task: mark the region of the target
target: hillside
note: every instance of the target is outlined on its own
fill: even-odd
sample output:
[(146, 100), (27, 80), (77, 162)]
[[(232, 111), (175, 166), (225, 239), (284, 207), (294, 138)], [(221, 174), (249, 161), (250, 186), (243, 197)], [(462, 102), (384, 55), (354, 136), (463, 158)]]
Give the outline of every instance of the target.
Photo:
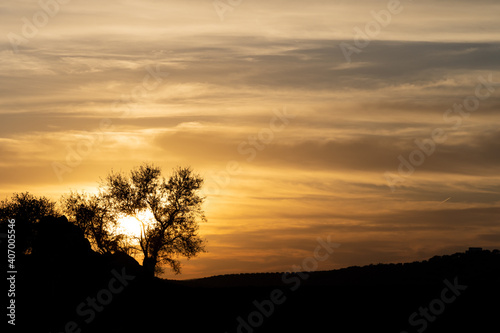
[[(425, 285), (438, 283), (450, 275), (460, 275), (464, 280), (469, 280), (492, 274), (497, 273), (500, 266), (500, 250), (483, 250), (474, 252), (456, 253), (452, 255), (436, 256), (421, 262), (417, 261), (409, 263), (373, 264), (361, 267), (355, 266), (328, 271), (303, 272), (309, 276), (306, 280), (301, 278), (303, 285), (312, 286), (372, 285), (403, 285), (420, 284)], [(198, 279), (176, 281), (182, 285), (196, 287), (214, 287), (218, 288), (278, 286), (282, 285), (295, 276), (301, 277), (296, 274), (290, 274), (287, 279), (285, 272), (277, 273), (250, 273), (221, 275)]]
[(40, 222), (31, 254), (19, 257), (19, 278), (16, 282), (17, 321), (16, 328), (19, 332), (64, 333), (103, 332), (225, 332), (229, 333), (294, 332), (360, 332), (368, 330), (378, 332), (485, 332), (496, 326), (500, 294), (500, 256), (497, 251), (478, 251), (431, 258), (425, 261), (401, 264), (383, 264), (316, 272), (299, 272), (291, 274), (269, 273), (226, 275), (186, 281), (165, 280), (147, 277), (142, 268), (135, 260), (124, 254), (100, 255), (91, 250), (81, 231), (63, 218), (57, 219), (52, 218)]

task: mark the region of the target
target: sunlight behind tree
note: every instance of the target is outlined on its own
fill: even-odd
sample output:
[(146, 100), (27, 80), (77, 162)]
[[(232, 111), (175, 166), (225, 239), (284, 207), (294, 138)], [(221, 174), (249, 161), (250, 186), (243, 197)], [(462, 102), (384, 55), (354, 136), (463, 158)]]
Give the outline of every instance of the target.
[(140, 212), (135, 216), (129, 215), (124, 214), (118, 218), (117, 223), (117, 231), (120, 233), (125, 235), (134, 240), (134, 245), (141, 236), (143, 223), (147, 225), (151, 224), (154, 218), (153, 213), (149, 210), (145, 210)]
[[(139, 223), (141, 230), (137, 241), (143, 256), (143, 265), (150, 277), (162, 271), (161, 264), (167, 264), (179, 275), (181, 267), (179, 257), (191, 258), (204, 251), (204, 241), (198, 236), (199, 223), (207, 220), (201, 207), (204, 199), (199, 193), (204, 181), (189, 168), (176, 168), (168, 179), (162, 177), (160, 168), (146, 163), (134, 169), (128, 174), (111, 172), (101, 184), (100, 189), (105, 199), (113, 207), (113, 211), (122, 216), (127, 216), (123, 221), (125, 229), (129, 225), (134, 225), (129, 217), (136, 218)], [(152, 219), (146, 215), (144, 220), (140, 216), (145, 212), (152, 214)], [(131, 227), (128, 232), (137, 234), (137, 229)]]

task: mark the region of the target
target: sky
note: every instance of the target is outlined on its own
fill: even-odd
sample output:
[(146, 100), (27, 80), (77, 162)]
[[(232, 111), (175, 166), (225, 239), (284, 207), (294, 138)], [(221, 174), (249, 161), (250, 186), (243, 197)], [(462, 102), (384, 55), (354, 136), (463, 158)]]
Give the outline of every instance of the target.
[(95, 192), (98, 181), (112, 170), (126, 172), (144, 162), (160, 165), (166, 178), (176, 166), (189, 166), (204, 178), (205, 211), (208, 221), (200, 226), (200, 235), (205, 239), (207, 252), (183, 263), (183, 274), (178, 277), (167, 271), (163, 277), (184, 279), (231, 273), (291, 271), (314, 253), (319, 238), (341, 244), (316, 268), (322, 270), (375, 263), (408, 262), (463, 251), (469, 247), (500, 248), (500, 111), (500, 2), (492, 0), (311, 1), (215, 0), (166, 1), (150, 0), (86, 0), (4, 0), (0, 5), (2, 38), (0, 46), (0, 198), (8, 198), (15, 192), (28, 192), (57, 200), (71, 190)]

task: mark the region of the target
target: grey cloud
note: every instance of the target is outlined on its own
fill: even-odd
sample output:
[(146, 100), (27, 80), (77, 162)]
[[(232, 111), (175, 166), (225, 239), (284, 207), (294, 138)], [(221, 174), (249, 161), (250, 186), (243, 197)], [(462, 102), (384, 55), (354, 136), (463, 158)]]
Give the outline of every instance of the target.
[[(237, 159), (245, 163), (251, 157), (250, 150), (254, 151), (256, 155), (255, 159), (250, 162), (259, 165), (290, 167), (313, 170), (373, 171), (382, 173), (386, 171), (397, 173), (400, 162), (397, 156), (402, 155), (408, 162), (410, 152), (421, 149), (416, 145), (415, 140), (431, 142), (430, 135), (424, 136), (399, 136), (364, 134), (352, 139), (330, 139), (314, 141), (309, 139), (304, 141), (291, 138), (292, 142), (287, 142), (279, 137), (261, 151), (247, 141), (248, 134), (195, 131), (183, 131), (160, 136), (156, 139), (157, 145), (172, 153), (189, 155), (196, 158)], [(445, 143), (435, 143), (435, 152), (429, 156), (425, 155), (426, 159), (423, 165), (415, 167), (416, 173), (423, 172), (429, 172), (470, 175), (495, 175), (500, 165), (499, 145), (500, 135), (498, 131), (469, 134), (467, 139), (458, 137), (450, 137)], [(246, 141), (244, 155), (239, 154), (238, 146)], [(258, 133), (248, 133), (254, 135)]]
[[(280, 41), (267, 41), (262, 38), (246, 38), (245, 48), (240, 48), (238, 38), (220, 37), (221, 43), (211, 47), (178, 47), (171, 45), (171, 53), (161, 58), (154, 57), (152, 52), (158, 49), (157, 45), (143, 40), (132, 50), (129, 42), (93, 43), (91, 56), (85, 52), (72, 49), (60, 49), (56, 52), (34, 49), (27, 54), (49, 69), (60, 74), (56, 77), (46, 76), (15, 77), (4, 71), (5, 78), (13, 85), (28, 84), (24, 91), (29, 92), (30, 81), (32, 89), (31, 93), (47, 94), (51, 91), (55, 92), (67, 85), (75, 88), (82, 84), (112, 80), (126, 82), (141, 79), (139, 75), (145, 71), (141, 66), (136, 70), (121, 68), (119, 61), (128, 61), (141, 65), (150, 63), (175, 62), (189, 67), (181, 70), (174, 67), (166, 70), (171, 72), (170, 83), (203, 82), (220, 86), (242, 86), (273, 87), (273, 89), (301, 89), (305, 91), (324, 90), (369, 89), (387, 87), (408, 83), (421, 84), (456, 73), (466, 73), (476, 70), (496, 71), (500, 68), (497, 58), (500, 48), (499, 44), (475, 43), (452, 43), (394, 42), (374, 41), (359, 54), (359, 61), (363, 66), (345, 66), (345, 61), (336, 46), (342, 41), (318, 40), (299, 43)], [(98, 59), (114, 61), (111, 66), (93, 72), (91, 63), (85, 67), (85, 57), (95, 63)], [(64, 62), (64, 58), (79, 57), (81, 70), (74, 66), (69, 68)], [(89, 46), (87, 42), (71, 41), (77, 50), (81, 48), (85, 50)], [(67, 67), (74, 71), (71, 75), (63, 72)], [(262, 54), (262, 50), (269, 50), (269, 54)]]
[[(304, 142), (293, 145), (279, 143), (272, 145), (267, 149), (260, 153), (259, 161), (292, 165), (315, 169), (327, 168), (344, 170), (385, 171), (397, 171), (399, 164), (398, 156), (402, 155), (407, 161), (411, 152), (419, 149), (414, 140), (430, 140), (429, 136), (423, 137), (407, 137), (366, 135), (357, 139), (320, 142)], [(453, 143), (453, 138), (448, 139), (445, 143), (435, 143), (436, 150), (433, 154), (427, 157), (423, 165), (415, 168), (419, 172), (438, 172), (464, 174), (472, 175), (487, 174), (495, 175), (500, 165), (500, 156), (498, 152), (500, 148), (498, 144), (500, 137), (498, 132), (482, 133), (476, 133), (469, 135), (470, 139), (459, 144)]]

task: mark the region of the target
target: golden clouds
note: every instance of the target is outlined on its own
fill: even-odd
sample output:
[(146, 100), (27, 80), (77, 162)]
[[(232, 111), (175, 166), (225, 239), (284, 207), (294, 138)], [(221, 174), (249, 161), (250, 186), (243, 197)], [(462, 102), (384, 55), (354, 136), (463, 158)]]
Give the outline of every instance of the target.
[[(495, 224), (499, 202), (498, 111), (500, 100), (497, 90), (457, 129), (395, 193), (391, 193), (382, 174), (398, 167), (398, 156), (415, 150), (415, 140), (427, 139), (434, 128), (443, 127), (443, 112), (473, 93), (478, 77), (492, 75), (493, 82), (500, 82), (497, 1), (441, 1), (432, 3), (400, 1), (404, 7), (348, 65), (338, 45), (343, 42), (353, 43), (355, 27), (364, 28), (376, 12), (386, 8), (388, 1), (311, 1), (245, 1), (221, 21), (210, 2), (113, 1), (91, 2), (70, 1), (15, 54), (6, 38), (0, 53), (0, 173), (1, 195), (28, 190), (56, 198), (70, 189), (89, 188), (112, 168), (126, 170), (145, 161), (154, 162), (167, 170), (177, 165), (191, 165), (206, 178), (207, 212), (210, 223), (201, 227), (210, 253), (188, 263), (186, 278), (226, 272), (284, 270), (307, 255), (316, 236), (329, 235), (342, 245), (332, 262), (326, 263), (324, 269), (371, 262), (416, 260), (439, 253), (460, 250), (477, 241), (493, 247), (500, 231)], [(30, 19), (40, 8), (36, 2), (7, 1), (0, 6), (8, 14), (2, 24), (4, 31), (22, 34), (24, 16)], [(282, 131), (273, 131), (270, 124), (275, 109), (285, 108), (297, 114)], [(72, 164), (60, 181), (52, 167), (54, 162), (67, 165), (67, 158)]]

